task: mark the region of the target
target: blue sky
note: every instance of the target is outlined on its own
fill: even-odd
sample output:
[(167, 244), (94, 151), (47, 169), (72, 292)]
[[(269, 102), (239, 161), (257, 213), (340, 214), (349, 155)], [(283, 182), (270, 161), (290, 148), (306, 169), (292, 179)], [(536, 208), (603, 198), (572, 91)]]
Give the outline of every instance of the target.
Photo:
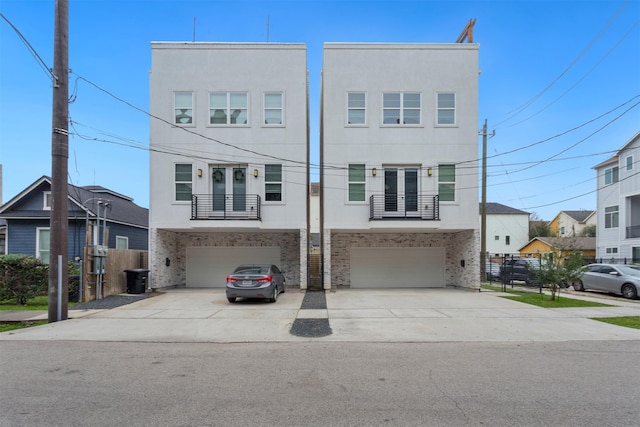
[[(294, 42), (307, 44), (310, 79), (310, 105), (312, 162), (318, 164), (319, 89), (323, 42), (378, 42), (453, 43), (469, 20), (475, 17), (474, 41), (480, 44), (480, 68), (479, 131), (485, 119), (496, 135), (488, 140), (488, 200), (528, 211), (549, 221), (561, 210), (596, 209), (596, 175), (592, 167), (606, 159), (640, 130), (640, 1), (607, 0), (603, 1), (269, 1), (69, 0), (69, 42), (70, 90), (75, 95), (69, 109), (73, 125), (69, 142), (69, 182), (76, 185), (101, 185), (134, 198), (137, 204), (148, 208), (149, 188), (148, 145), (149, 117), (76, 77), (80, 76), (146, 112), (149, 104), (150, 41), (193, 41), (198, 42)], [(8, 201), (40, 176), (51, 174), (51, 80), (12, 28), (0, 18), (0, 162), (3, 166), (3, 203)], [(54, 0), (0, 0), (0, 12), (17, 28), (49, 67), (53, 66)]]

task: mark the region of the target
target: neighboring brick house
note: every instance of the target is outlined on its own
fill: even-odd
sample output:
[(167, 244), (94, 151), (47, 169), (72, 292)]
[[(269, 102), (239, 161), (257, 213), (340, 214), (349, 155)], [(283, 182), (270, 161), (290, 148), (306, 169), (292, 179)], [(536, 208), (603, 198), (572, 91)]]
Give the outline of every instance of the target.
[(574, 237), (581, 236), (587, 227), (595, 227), (597, 221), (596, 211), (588, 210), (577, 210), (573, 211), (560, 211), (556, 216), (549, 224), (549, 231), (552, 236), (561, 237)]
[[(107, 228), (107, 242), (100, 240), (101, 245), (116, 249), (129, 249), (146, 250), (148, 246), (148, 223), (149, 213), (148, 209), (136, 205), (131, 198), (100, 186), (76, 186), (68, 184), (68, 257), (69, 261), (82, 257), (87, 240), (86, 234), (87, 226), (91, 226), (95, 235), (91, 237), (93, 244), (104, 236), (104, 224)], [(43, 176), (6, 203), (0, 207), (0, 217), (6, 221), (6, 237), (5, 248), (7, 254), (24, 254), (34, 256), (46, 263), (49, 263), (49, 247), (51, 200), (51, 178)]]
[(640, 132), (638, 132), (610, 158), (594, 167), (597, 173), (597, 231), (596, 235), (597, 247), (597, 259), (612, 259), (622, 262), (629, 262), (640, 263)]
[(459, 286), (479, 288), (478, 164), (478, 44), (394, 44), (324, 43), (321, 106), (321, 233), (324, 261), (324, 288), (429, 287)]
[(307, 288), (309, 162), (309, 138), (306, 46), (302, 44), (258, 43), (177, 43), (153, 42), (151, 46), (152, 62), (150, 77), (150, 183), (150, 285), (155, 288), (176, 286), (197, 287), (225, 287), (226, 277), (238, 264), (250, 262), (275, 263), (284, 271), (288, 286)]
[[(529, 213), (498, 203), (487, 202), (486, 205), (486, 252), (491, 256), (517, 253), (518, 249), (524, 245), (529, 241)], [(482, 208), (480, 204), (480, 214)]]

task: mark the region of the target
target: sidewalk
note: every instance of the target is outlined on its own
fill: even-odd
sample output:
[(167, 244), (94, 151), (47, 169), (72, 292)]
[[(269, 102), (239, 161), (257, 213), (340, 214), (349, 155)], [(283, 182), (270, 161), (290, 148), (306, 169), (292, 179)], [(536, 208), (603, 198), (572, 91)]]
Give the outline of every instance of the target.
[[(173, 289), (161, 292), (157, 296), (109, 310), (69, 310), (72, 319), (0, 334), (0, 340), (63, 340), (159, 342), (306, 342), (310, 341), (341, 342), (533, 342), (611, 340), (640, 340), (640, 330), (611, 325), (590, 319), (596, 317), (640, 316), (640, 301), (596, 299), (613, 306), (609, 307), (546, 309), (502, 298), (500, 292), (448, 289), (407, 289), (339, 290), (326, 293), (326, 308), (302, 308), (304, 291), (289, 289), (273, 304), (261, 301), (249, 301), (232, 304), (227, 302), (223, 289)], [(290, 328), (300, 319), (320, 319), (329, 328), (326, 336), (307, 337), (293, 335)]]

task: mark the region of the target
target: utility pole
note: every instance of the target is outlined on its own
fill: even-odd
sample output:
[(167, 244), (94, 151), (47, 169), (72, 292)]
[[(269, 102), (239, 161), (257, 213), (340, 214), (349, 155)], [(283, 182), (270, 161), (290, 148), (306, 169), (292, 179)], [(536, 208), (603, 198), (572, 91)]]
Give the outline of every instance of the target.
[(55, 0), (54, 42), (54, 67), (52, 127), (52, 185), (51, 189), (52, 199), (50, 222), (50, 250), (48, 300), (48, 322), (54, 322), (68, 319), (68, 274), (67, 270), (68, 254), (68, 108), (68, 0)]
[(495, 135), (495, 131), (488, 135), (487, 126), (487, 119), (485, 119), (482, 131), (483, 140), (482, 163), (482, 173), (481, 218), (481, 245), (480, 262), (481, 280), (486, 279), (486, 212), (486, 169), (487, 147), (487, 140), (488, 136), (494, 137)]

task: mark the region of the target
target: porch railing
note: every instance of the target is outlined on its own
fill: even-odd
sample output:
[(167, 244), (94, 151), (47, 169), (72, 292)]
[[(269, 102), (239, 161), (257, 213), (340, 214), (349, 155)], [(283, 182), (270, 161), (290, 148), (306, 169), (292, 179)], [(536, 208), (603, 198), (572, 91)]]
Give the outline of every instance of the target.
[(194, 194), (191, 199), (191, 220), (261, 220), (261, 197), (258, 195), (249, 195), (237, 196), (231, 195), (221, 196)]
[(640, 238), (640, 225), (635, 225), (637, 226), (632, 226), (626, 227), (626, 237), (627, 239), (634, 238)]
[(440, 220), (439, 215), (439, 195), (417, 194), (381, 194), (370, 196), (370, 220)]

